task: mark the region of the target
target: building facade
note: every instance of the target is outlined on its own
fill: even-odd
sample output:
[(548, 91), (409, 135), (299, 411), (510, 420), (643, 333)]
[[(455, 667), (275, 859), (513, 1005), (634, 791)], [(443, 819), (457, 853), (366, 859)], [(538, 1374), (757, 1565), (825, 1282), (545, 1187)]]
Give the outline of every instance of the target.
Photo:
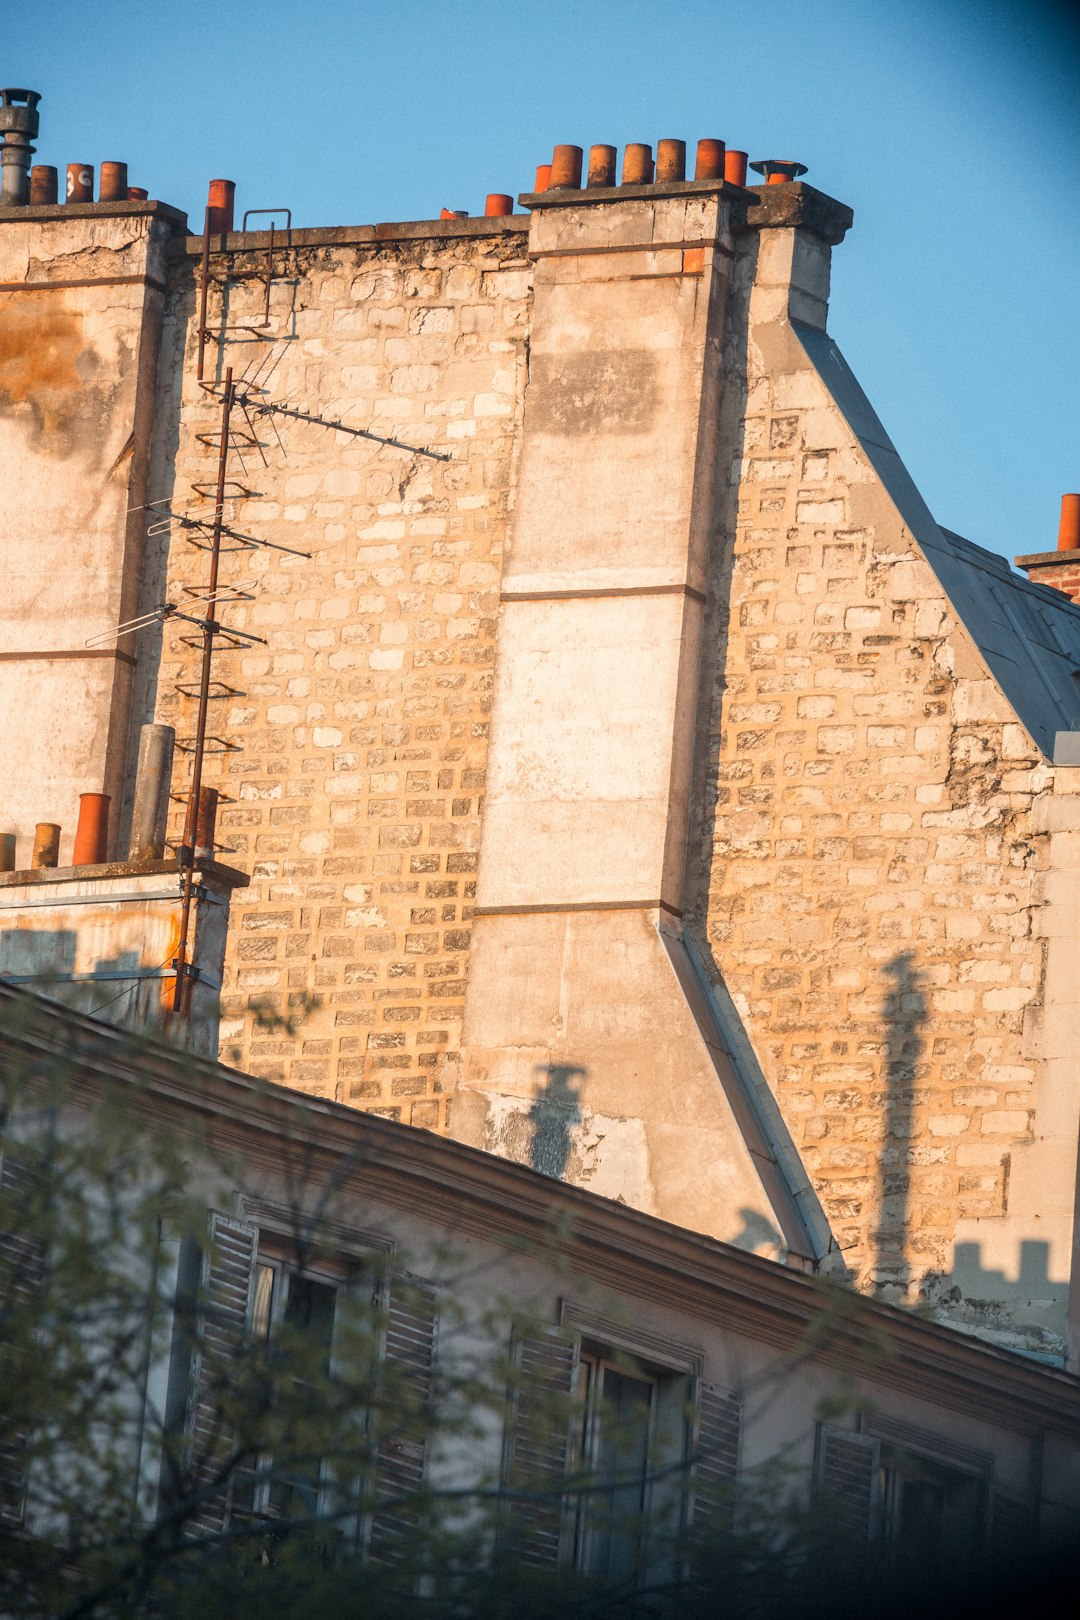
[(187, 233), (183, 215), (153, 201), (17, 206), (0, 211), (0, 441), (11, 564), (0, 673), (9, 683), (3, 733), (11, 770), (5, 812), (20, 875), (39, 815), (63, 824), (62, 866), (82, 791), (113, 796), (113, 858), (126, 855), (141, 726), (176, 727), (174, 838), (178, 839), (199, 695), (198, 604), (207, 600), (207, 525), (223, 514), (220, 619), (235, 635), (214, 660), (204, 780), (222, 793), (215, 854), (251, 879), (231, 895), (221, 1052), (250, 1073), (489, 1150), (691, 1230), (848, 1281), (1014, 1347), (1057, 1358), (1065, 1353), (1077, 1181), (1076, 950), (1080, 815), (1080, 607), (935, 523), (826, 328), (830, 262), (852, 213), (808, 185), (673, 181), (531, 192), (520, 215), (334, 229)]
[[(939, 1572), (933, 1598), (944, 1602), (960, 1568), (1031, 1576), (1074, 1544), (1080, 1498), (1080, 1401), (1075, 1378), (890, 1307), (824, 1289), (810, 1278), (492, 1155), (134, 1039), (74, 1012), (2, 987), (0, 1023), (7, 1109), (0, 1173), (0, 1294), (6, 1336), (48, 1277), (44, 1235), (60, 1236), (34, 1204), (34, 1186), (86, 1177), (84, 1240), (112, 1201), (140, 1210), (139, 1173), (153, 1186), (156, 1140), (184, 1157), (184, 1201), (123, 1251), (92, 1260), (97, 1310), (74, 1309), (81, 1330), (115, 1336), (114, 1389), (80, 1470), (47, 1442), (26, 1453), (5, 1427), (0, 1448), (0, 1532), (6, 1568), (40, 1577), (22, 1538), (40, 1532), (54, 1551), (72, 1534), (73, 1576), (89, 1557), (96, 1582), (107, 1578), (112, 1538), (125, 1536), (116, 1493), (162, 1535), (136, 1538), (156, 1577), (177, 1557), (196, 1579), (189, 1534), (233, 1552), (261, 1528), (256, 1564), (320, 1518), (403, 1598), (424, 1574), (426, 1520), (443, 1514), (443, 1543), (469, 1558), (468, 1514), (498, 1501), (494, 1545), (529, 1569), (603, 1578), (626, 1603), (644, 1585), (644, 1613), (686, 1612), (675, 1594), (711, 1593), (743, 1535), (777, 1539), (777, 1563), (790, 1556), (788, 1537), (812, 1503), (837, 1604), (844, 1570), (877, 1546), (879, 1570), (899, 1593), (924, 1568)], [(306, 1373), (337, 1419), (330, 1428), (298, 1428), (248, 1402), (261, 1377), (284, 1381), (305, 1336), (334, 1373)], [(63, 1371), (73, 1345), (64, 1303), (44, 1295), (38, 1354), (59, 1346), (50, 1421), (82, 1408)], [(109, 1482), (103, 1519), (85, 1497), (95, 1461)], [(814, 1612), (812, 1569), (797, 1581), (797, 1612)], [(277, 1339), (279, 1361), (262, 1364), (260, 1347)], [(716, 1561), (693, 1574), (695, 1554), (712, 1548)], [(111, 1173), (122, 1141), (130, 1172)], [(101, 1558), (92, 1563), (99, 1523), (106, 1529)]]

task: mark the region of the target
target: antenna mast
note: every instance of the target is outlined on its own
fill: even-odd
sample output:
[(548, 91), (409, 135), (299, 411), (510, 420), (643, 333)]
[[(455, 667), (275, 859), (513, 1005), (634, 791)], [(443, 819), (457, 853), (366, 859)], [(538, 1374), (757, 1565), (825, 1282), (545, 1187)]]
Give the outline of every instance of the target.
[(175, 961), (176, 972), (172, 1010), (174, 1014), (186, 1013), (190, 1002), (190, 968), (187, 960), (194, 878), (195, 855), (212, 664), (216, 636), (221, 628), (216, 619), (218, 584), (230, 434), (230, 421), (234, 400), (233, 370), (230, 366), (226, 372), (221, 412), (218, 464), (214, 510), (210, 536), (210, 571), (201, 630), (202, 640), (197, 719), (194, 746), (191, 786), (188, 796), (182, 842), (178, 852), (182, 878), (182, 899), (179, 937)]

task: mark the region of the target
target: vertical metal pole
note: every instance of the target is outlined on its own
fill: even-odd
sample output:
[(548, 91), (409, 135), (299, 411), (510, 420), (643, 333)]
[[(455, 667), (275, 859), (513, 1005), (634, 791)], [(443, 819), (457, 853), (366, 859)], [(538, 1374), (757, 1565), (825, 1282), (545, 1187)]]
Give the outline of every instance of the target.
[(176, 972), (173, 1003), (173, 1013), (186, 1013), (190, 1005), (188, 961), (188, 948), (199, 803), (205, 746), (214, 638), (218, 629), (216, 618), (218, 581), (229, 446), (230, 417), (234, 398), (233, 374), (231, 366), (226, 373), (222, 407), (215, 507), (211, 538), (210, 578), (203, 625), (199, 697), (191, 787), (187, 806), (180, 858), (183, 879), (180, 932), (175, 960)]
[(210, 252), (210, 220), (211, 210), (208, 204), (205, 211), (204, 222), (203, 245), (200, 276), (200, 298), (198, 324), (198, 346), (197, 381), (201, 383), (203, 379), (205, 350), (207, 338), (207, 318)]
[(273, 257), (275, 242), (275, 223), (272, 219), (270, 227), (266, 274), (265, 298), (264, 303), (264, 328), (268, 328), (270, 323), (270, 300), (273, 275)]

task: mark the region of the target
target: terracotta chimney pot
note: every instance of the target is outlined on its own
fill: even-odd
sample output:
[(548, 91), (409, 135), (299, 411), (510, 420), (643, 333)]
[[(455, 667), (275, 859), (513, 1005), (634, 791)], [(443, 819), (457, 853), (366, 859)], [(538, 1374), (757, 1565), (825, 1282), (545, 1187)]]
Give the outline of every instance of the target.
[(555, 148), (551, 165), (550, 188), (580, 189), (581, 185), (583, 154), (582, 148), (572, 145), (560, 145)]
[(723, 180), (725, 161), (725, 142), (711, 138), (702, 138), (697, 144), (694, 180)]
[(742, 187), (746, 186), (748, 156), (747, 152), (736, 149), (727, 149), (724, 160), (724, 178), (726, 182)]
[(640, 143), (628, 143), (624, 150), (621, 184), (626, 185), (648, 185), (653, 183), (653, 166), (651, 145)]

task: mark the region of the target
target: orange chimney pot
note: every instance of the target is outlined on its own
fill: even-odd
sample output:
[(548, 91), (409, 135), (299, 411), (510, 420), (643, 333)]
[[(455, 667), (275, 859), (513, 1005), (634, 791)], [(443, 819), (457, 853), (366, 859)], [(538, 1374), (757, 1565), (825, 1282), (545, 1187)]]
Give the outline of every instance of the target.
[(82, 793), (80, 797), (79, 815), (75, 837), (72, 864), (78, 866), (102, 864), (108, 857), (108, 827), (110, 803), (110, 796), (102, 793)]

